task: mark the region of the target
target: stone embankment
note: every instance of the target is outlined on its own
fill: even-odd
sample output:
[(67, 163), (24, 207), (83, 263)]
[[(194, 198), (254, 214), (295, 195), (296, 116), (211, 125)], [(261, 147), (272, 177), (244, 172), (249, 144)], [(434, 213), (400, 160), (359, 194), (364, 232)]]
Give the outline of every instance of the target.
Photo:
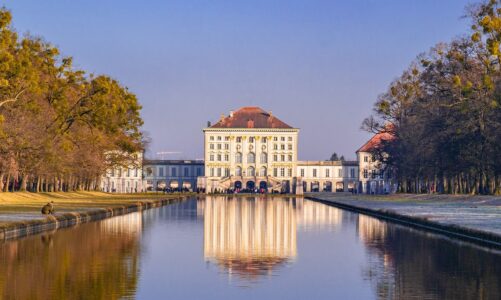
[(74, 226), (80, 224), (126, 214), (166, 205), (170, 203), (182, 200), (185, 197), (179, 197), (179, 198), (143, 200), (121, 206), (117, 206), (106, 208), (101, 208), (77, 212), (69, 212), (60, 214), (50, 215), (43, 219), (29, 220), (31, 221), (13, 223), (6, 227), (0, 228), (0, 240), (6, 240), (21, 237), (38, 233), (45, 231), (55, 230), (61, 228)]
[(375, 217), (445, 235), (451, 237), (490, 247), (501, 249), (501, 197), (477, 196), (466, 196), (400, 195), (378, 196), (343, 194), (312, 193), (305, 195), (305, 198), (347, 210)]

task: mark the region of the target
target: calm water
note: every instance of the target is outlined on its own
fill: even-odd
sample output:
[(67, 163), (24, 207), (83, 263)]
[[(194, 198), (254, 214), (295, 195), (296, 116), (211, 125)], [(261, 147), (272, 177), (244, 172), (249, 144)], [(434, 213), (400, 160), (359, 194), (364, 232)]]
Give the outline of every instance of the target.
[(78, 227), (7, 242), (0, 244), (0, 294), (2, 299), (118, 299), (122, 298), (155, 299), (400, 299), (501, 299), (501, 253), (477, 247), (310, 201), (288, 198), (278, 199), (209, 197), (204, 199), (192, 199), (165, 207), (82, 225)]

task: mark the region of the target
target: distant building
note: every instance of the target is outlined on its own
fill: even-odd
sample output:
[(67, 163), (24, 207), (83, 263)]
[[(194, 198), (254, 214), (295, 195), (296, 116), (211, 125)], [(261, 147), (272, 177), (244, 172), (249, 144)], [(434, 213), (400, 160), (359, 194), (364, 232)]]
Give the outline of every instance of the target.
[(247, 189), (256, 189), (270, 191), (294, 191), (296, 172), (298, 137), (299, 129), (290, 126), (279, 119), (270, 112), (265, 111), (258, 107), (243, 107), (236, 111), (222, 116), (217, 123), (204, 129), (205, 177), (198, 182), (208, 192)]
[(356, 151), (359, 168), (359, 188), (360, 193), (378, 194), (390, 193), (395, 192), (395, 188), (391, 179), (391, 174), (387, 171), (385, 171), (385, 166), (381, 161), (377, 160), (373, 154), (375, 150), (382, 145), (383, 141), (391, 141), (394, 137), (390, 132), (385, 131), (376, 134), (360, 148)]
[(106, 173), (102, 176), (101, 181), (101, 190), (105, 192), (120, 193), (133, 193), (140, 192), (144, 191), (143, 185), (142, 172), (142, 163), (143, 157), (142, 153), (135, 154), (133, 159), (127, 167), (117, 166), (106, 171)]
[(173, 190), (178, 191), (182, 190), (195, 191), (197, 186), (197, 177), (204, 177), (204, 164), (203, 160), (145, 160), (143, 164), (143, 168), (145, 184), (145, 189), (149, 191), (168, 190)]
[(298, 176), (302, 182), (304, 192), (350, 192), (356, 189), (358, 184), (358, 161), (299, 161), (297, 164), (297, 172)]

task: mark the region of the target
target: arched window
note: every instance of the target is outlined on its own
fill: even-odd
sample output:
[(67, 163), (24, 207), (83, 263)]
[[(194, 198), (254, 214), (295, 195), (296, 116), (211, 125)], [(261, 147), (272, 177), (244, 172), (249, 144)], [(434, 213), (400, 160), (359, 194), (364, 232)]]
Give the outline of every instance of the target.
[(247, 176), (255, 176), (255, 171), (254, 167), (250, 166), (252, 167), (248, 167), (247, 170)]
[(260, 159), (260, 163), (267, 163), (267, 154), (268, 153), (264, 152), (262, 154), (261, 152)]
[(242, 176), (242, 169), (241, 167), (237, 167), (235, 170), (235, 176)]
[(267, 176), (267, 168), (263, 166), (263, 167), (260, 168), (260, 170), (259, 175), (263, 177)]
[(238, 152), (235, 154), (235, 162), (238, 163), (242, 163), (242, 153)]
[(255, 163), (255, 154), (253, 152), (249, 152), (251, 153), (248, 153), (247, 158), (247, 163)]

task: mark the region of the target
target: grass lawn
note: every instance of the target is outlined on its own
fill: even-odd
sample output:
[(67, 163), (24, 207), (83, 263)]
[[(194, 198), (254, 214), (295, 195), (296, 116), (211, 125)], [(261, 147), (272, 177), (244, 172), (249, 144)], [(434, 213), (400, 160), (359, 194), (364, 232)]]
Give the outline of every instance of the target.
[(157, 199), (177, 198), (181, 195), (185, 196), (190, 194), (172, 194), (152, 193), (130, 194), (112, 194), (101, 192), (71, 192), (43, 193), (16, 192), (12, 193), (0, 193), (0, 227), (8, 226), (14, 223), (47, 218), (41, 214), (41, 207), (49, 202), (54, 201), (55, 214), (75, 212), (81, 212), (103, 208), (108, 208), (127, 205), (141, 201), (153, 201)]

